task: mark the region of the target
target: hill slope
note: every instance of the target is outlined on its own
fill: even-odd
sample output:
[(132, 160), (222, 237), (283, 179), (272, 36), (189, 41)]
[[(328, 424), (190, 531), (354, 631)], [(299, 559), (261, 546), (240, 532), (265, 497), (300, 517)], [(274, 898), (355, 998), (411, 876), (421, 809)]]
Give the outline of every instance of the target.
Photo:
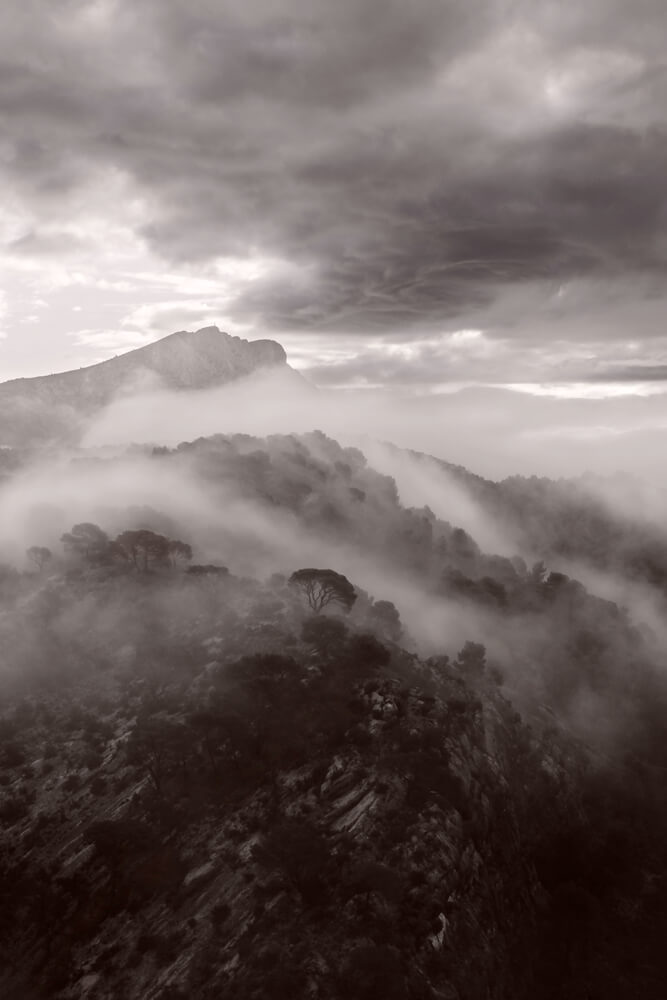
[(285, 351), (277, 342), (269, 340), (247, 341), (227, 334), (213, 326), (193, 332), (181, 331), (141, 348), (88, 367), (50, 375), (13, 380), (0, 384), (0, 445), (22, 445), (76, 438), (82, 419), (100, 410), (120, 394), (157, 387), (179, 390), (211, 388), (251, 374), (257, 370), (276, 367), (287, 368)]
[[(361, 452), (316, 433), (303, 436), (220, 436), (120, 456), (79, 455), (47, 473), (65, 508), (38, 511), (35, 540), (31, 572), (0, 565), (0, 994), (13, 1000), (185, 1000), (284, 1000), (478, 1000), (664, 997), (667, 914), (667, 814), (665, 802), (667, 691), (663, 650), (620, 608), (561, 573), (482, 550), (473, 537), (427, 508), (404, 507), (394, 479), (374, 470)], [(342, 604), (315, 608), (302, 581), (316, 565), (346, 584)], [(112, 482), (124, 484), (115, 509)], [(62, 486), (73, 475), (72, 502)]]

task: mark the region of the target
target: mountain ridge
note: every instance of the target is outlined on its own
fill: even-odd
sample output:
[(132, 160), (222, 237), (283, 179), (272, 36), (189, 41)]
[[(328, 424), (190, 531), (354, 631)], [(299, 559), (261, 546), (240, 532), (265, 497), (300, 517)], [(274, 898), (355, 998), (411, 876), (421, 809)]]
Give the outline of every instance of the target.
[[(111, 373), (117, 380), (118, 374), (129, 373), (137, 366), (169, 380), (168, 388), (198, 388), (219, 383), (221, 374), (235, 378), (259, 368), (287, 364), (286, 353), (280, 344), (271, 340), (248, 341), (225, 333), (214, 325), (194, 331), (178, 331), (144, 346), (91, 365), (58, 373), (9, 380), (0, 383), (0, 397), (10, 389), (19, 391), (31, 386), (38, 387), (47, 385), (67, 387), (71, 383), (85, 383), (101, 373)], [(225, 348), (224, 354), (219, 350), (223, 344)]]
[(99, 411), (120, 395), (156, 389), (195, 390), (220, 386), (262, 370), (277, 368), (296, 373), (287, 363), (286, 353), (280, 344), (271, 340), (248, 341), (225, 333), (214, 325), (194, 331), (178, 331), (152, 343), (90, 366), (47, 375), (9, 380), (0, 384), (0, 425), (2, 429), (1, 445), (13, 445), (75, 439), (80, 429), (81, 419)]

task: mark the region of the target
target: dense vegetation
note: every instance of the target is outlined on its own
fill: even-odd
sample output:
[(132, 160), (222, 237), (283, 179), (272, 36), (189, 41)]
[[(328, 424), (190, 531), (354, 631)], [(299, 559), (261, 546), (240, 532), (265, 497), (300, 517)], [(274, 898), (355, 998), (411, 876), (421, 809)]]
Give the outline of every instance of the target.
[[(236, 571), (233, 531), (220, 542), (197, 525), (152, 510), (110, 511), (106, 522), (80, 521), (54, 540), (30, 539), (27, 570), (5, 566), (0, 581), (0, 642), (3, 682), (0, 721), (0, 905), (3, 997), (130, 998), (395, 998), (405, 1000), (662, 996), (665, 972), (661, 941), (666, 929), (667, 819), (663, 802), (667, 689), (656, 644), (623, 610), (542, 564), (484, 554), (467, 533), (424, 510), (404, 509), (392, 481), (369, 468), (362, 454), (316, 434), (301, 438), (213, 438), (144, 456), (153, 467), (175, 469), (230, 509), (229, 496), (293, 518), (302, 536), (331, 540), (341, 562), (317, 568), (281, 561), (261, 578)], [(481, 631), (453, 649), (407, 632), (400, 609), (385, 593), (373, 598), (345, 571), (348, 546), (377, 561), (388, 581), (405, 580), (429, 600), (477, 614)]]
[(654, 513), (662, 513), (667, 498), (663, 491), (650, 490), (646, 484), (629, 476), (604, 477), (588, 474), (575, 478), (554, 480), (544, 477), (515, 475), (498, 482), (486, 480), (461, 467), (412, 452), (411, 456), (418, 461), (436, 466), (465, 488), (499, 526), (503, 527), (521, 548), (550, 561), (558, 557), (587, 564), (601, 571), (609, 571), (658, 589), (664, 598), (667, 594), (667, 537)]

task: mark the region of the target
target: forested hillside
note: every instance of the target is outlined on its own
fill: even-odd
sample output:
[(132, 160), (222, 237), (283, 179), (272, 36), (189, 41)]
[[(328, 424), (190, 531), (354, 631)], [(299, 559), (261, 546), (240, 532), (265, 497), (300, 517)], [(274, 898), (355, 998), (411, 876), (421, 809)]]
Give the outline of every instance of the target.
[[(0, 719), (0, 872), (3, 996), (74, 998), (295, 997), (418, 1000), (663, 996), (667, 819), (664, 803), (666, 679), (658, 641), (629, 612), (541, 562), (483, 552), (470, 533), (424, 509), (405, 508), (393, 479), (375, 472), (361, 453), (316, 433), (302, 437), (221, 437), (109, 456), (80, 454), (59, 471), (105, 487), (87, 497), (88, 517), (72, 523), (59, 493), (19, 562), (3, 565), (0, 583), (1, 714)], [(130, 464), (159, 485), (163, 501), (118, 505), (105, 486)], [(35, 457), (7, 455), (5, 490), (17, 489)]]
[(411, 451), (411, 457), (421, 463), (442, 469), (448, 477), (464, 486), (470, 495), (519, 546), (550, 559), (560, 557), (583, 561), (598, 569), (617, 573), (667, 592), (667, 535), (664, 530), (662, 515), (667, 497), (663, 490), (652, 488), (642, 480), (629, 476), (587, 475), (556, 480), (545, 477), (515, 475), (495, 482), (474, 474), (464, 468)]

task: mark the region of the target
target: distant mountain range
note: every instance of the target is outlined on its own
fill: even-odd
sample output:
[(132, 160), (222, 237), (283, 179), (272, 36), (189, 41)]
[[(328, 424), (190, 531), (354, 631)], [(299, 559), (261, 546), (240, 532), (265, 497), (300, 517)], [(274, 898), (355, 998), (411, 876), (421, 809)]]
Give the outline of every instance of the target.
[(261, 369), (279, 368), (292, 372), (281, 344), (271, 340), (246, 341), (211, 326), (193, 332), (179, 331), (146, 346), (88, 367), (45, 376), (15, 379), (0, 384), (0, 445), (20, 446), (76, 439), (84, 418), (94, 415), (117, 397), (155, 389), (192, 390), (216, 387), (252, 374)]

